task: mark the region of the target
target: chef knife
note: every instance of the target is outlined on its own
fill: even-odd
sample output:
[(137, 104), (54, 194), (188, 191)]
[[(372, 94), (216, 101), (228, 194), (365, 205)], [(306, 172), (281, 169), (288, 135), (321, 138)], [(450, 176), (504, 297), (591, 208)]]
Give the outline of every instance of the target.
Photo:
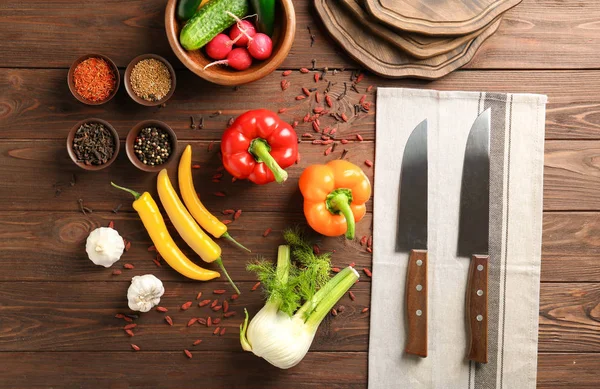
[(398, 251), (410, 252), (407, 270), (406, 289), (405, 293), (406, 303), (406, 315), (408, 327), (407, 340), (405, 352), (423, 357), (427, 356), (427, 224), (428, 173), (427, 152), (427, 120), (423, 120), (412, 132), (405, 146), (402, 162), (400, 184), (399, 210), (396, 247)]
[(489, 229), (489, 192), (490, 165), (489, 158), (490, 122), (491, 114), (489, 108), (477, 117), (471, 128), (467, 141), (463, 167), (460, 207), (459, 239), (458, 248), (459, 256), (466, 256), (471, 258), (466, 295), (466, 308), (469, 343), (468, 358), (479, 363), (488, 363), (488, 271), (489, 253), (488, 249)]

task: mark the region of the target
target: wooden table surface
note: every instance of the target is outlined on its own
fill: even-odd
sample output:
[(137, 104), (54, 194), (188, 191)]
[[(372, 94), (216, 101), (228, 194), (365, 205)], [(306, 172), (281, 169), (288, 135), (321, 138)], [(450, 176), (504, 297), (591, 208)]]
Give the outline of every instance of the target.
[[(228, 208), (243, 209), (242, 217), (230, 225), (232, 234), (259, 254), (273, 259), (282, 228), (304, 221), (296, 182), (303, 166), (340, 157), (342, 145), (326, 158), (324, 148), (305, 141), (300, 144), (301, 163), (289, 170), (291, 180), (281, 187), (231, 183), (228, 175), (219, 183), (210, 182), (219, 165), (216, 146), (229, 118), (252, 108), (289, 109), (281, 116), (287, 120), (301, 119), (312, 103), (293, 100), (303, 86), (325, 88), (324, 82), (315, 85), (311, 75), (293, 71), (289, 90), (280, 91), (281, 70), (312, 66), (348, 69), (329, 78), (340, 88), (357, 66), (334, 45), (316, 19), (309, 0), (295, 0), (298, 29), (293, 49), (279, 72), (238, 90), (210, 85), (183, 69), (169, 48), (163, 26), (164, 0), (112, 0), (96, 1), (42, 0), (5, 0), (0, 3), (0, 179), (0, 299), (0, 388), (127, 388), (134, 387), (181, 388), (212, 387), (366, 388), (369, 316), (359, 311), (369, 304), (370, 280), (365, 276), (355, 288), (356, 302), (343, 297), (344, 313), (324, 321), (306, 359), (291, 371), (279, 371), (239, 347), (238, 330), (243, 306), (254, 312), (262, 305), (260, 292), (249, 292), (255, 280), (243, 267), (249, 256), (224, 243), (223, 256), (231, 274), (243, 291), (242, 297), (231, 304), (238, 316), (222, 320), (227, 332), (223, 337), (212, 336), (212, 329), (185, 325), (191, 316), (209, 316), (209, 309), (195, 307), (183, 313), (177, 308), (186, 301), (193, 301), (200, 290), (210, 299), (212, 289), (230, 288), (222, 281), (202, 283), (187, 281), (166, 266), (158, 268), (147, 250), (150, 242), (126, 194), (109, 188), (110, 179), (141, 191), (154, 191), (155, 175), (136, 172), (122, 151), (112, 168), (96, 173), (84, 172), (71, 163), (64, 146), (67, 133), (77, 120), (100, 116), (114, 125), (122, 139), (136, 122), (150, 118), (162, 119), (175, 129), (182, 145), (189, 142), (194, 146), (194, 159), (203, 166), (195, 174), (196, 185), (209, 209), (215, 212)], [(465, 90), (544, 93), (549, 96), (546, 130), (543, 252), (539, 334), (538, 387), (597, 388), (600, 377), (600, 266), (597, 257), (600, 247), (600, 6), (597, 0), (526, 0), (507, 13), (498, 32), (484, 44), (468, 67), (435, 82), (387, 80), (367, 75), (358, 87), (362, 93), (368, 85)], [(70, 95), (66, 80), (68, 67), (75, 58), (92, 51), (109, 55), (122, 70), (133, 57), (149, 52), (167, 56), (178, 70), (177, 90), (165, 108), (145, 108), (132, 103), (123, 87), (112, 102), (96, 108), (82, 105)], [(152, 273), (164, 281), (167, 290), (160, 304), (169, 308), (176, 326), (165, 325), (162, 313), (151, 312), (139, 318), (134, 339), (123, 333), (124, 322), (113, 316), (127, 311), (126, 292), (131, 276)], [(84, 242), (91, 229), (111, 222), (133, 245), (116, 266), (131, 262), (136, 268), (114, 277), (112, 270), (93, 266), (84, 253)], [(344, 145), (349, 151), (347, 159), (363, 166), (372, 179), (372, 172), (362, 161), (374, 158), (374, 108), (368, 115), (338, 128), (338, 136), (352, 138), (359, 132), (365, 140)], [(371, 257), (362, 247), (335, 239), (322, 239), (322, 249), (337, 249), (333, 263), (342, 266), (353, 260), (358, 268), (370, 267)], [(189, 129), (189, 115), (205, 116), (205, 129)], [(371, 212), (358, 226), (358, 236), (370, 234)], [(89, 216), (80, 213), (78, 198), (94, 211)], [(307, 25), (311, 26), (317, 40), (311, 48)], [(193, 351), (193, 360), (183, 356), (185, 347)], [(274, 229), (266, 239), (261, 236), (267, 227)], [(228, 194), (223, 198), (212, 195), (216, 190)], [(298, 128), (300, 134), (311, 130), (305, 125)], [(199, 338), (204, 342), (198, 347), (190, 344)], [(143, 350), (132, 352), (132, 341)], [(207, 118), (218, 110), (223, 115)], [(361, 96), (351, 91), (351, 100)], [(111, 211), (122, 204), (117, 214)]]

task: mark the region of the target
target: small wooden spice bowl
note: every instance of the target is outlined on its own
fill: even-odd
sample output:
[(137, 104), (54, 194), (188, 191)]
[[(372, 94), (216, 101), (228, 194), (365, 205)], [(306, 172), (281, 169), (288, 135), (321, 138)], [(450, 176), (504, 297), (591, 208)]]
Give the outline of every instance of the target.
[(271, 57), (263, 61), (254, 61), (250, 68), (240, 71), (221, 66), (212, 66), (206, 69), (204, 67), (214, 61), (204, 54), (203, 49), (191, 51), (184, 50), (179, 41), (180, 32), (183, 25), (176, 17), (176, 11), (178, 0), (168, 0), (165, 13), (165, 26), (168, 39), (171, 48), (183, 64), (194, 73), (202, 78), (219, 85), (232, 86), (250, 83), (263, 78), (276, 70), (286, 58), (293, 44), (296, 28), (296, 19), (293, 0), (276, 0), (276, 22), (274, 32), (272, 36), (273, 48)]
[[(130, 97), (136, 102), (141, 105), (148, 106), (157, 106), (162, 104), (169, 100), (175, 91), (176, 83), (176, 77), (174, 69), (170, 63), (164, 57), (154, 54), (143, 54), (134, 58), (128, 65), (125, 71), (124, 78), (125, 89)], [(149, 101), (142, 98), (135, 94), (131, 85), (131, 73), (135, 65), (139, 62), (146, 59), (154, 59), (163, 63), (169, 71), (171, 78), (171, 87), (169, 91), (162, 99), (155, 101)]]
[[(66, 145), (69, 156), (76, 165), (85, 170), (92, 171), (97, 171), (109, 167), (116, 159), (120, 149), (119, 135), (113, 126), (104, 120), (96, 118), (88, 118), (90, 119), (85, 119), (75, 124), (71, 129), (67, 137)], [(89, 123), (98, 123), (109, 129), (113, 136), (115, 144), (115, 149), (112, 158), (102, 165), (87, 165), (79, 160), (78, 160), (73, 147), (75, 135), (77, 131), (82, 125)]]
[[(99, 54), (88, 54), (80, 57), (74, 61), (69, 70), (68, 75), (68, 85), (71, 92), (76, 99), (81, 102), (88, 105), (99, 105), (104, 104), (111, 100), (116, 94), (120, 86), (120, 74), (118, 69), (115, 63), (111, 59), (106, 56)], [(105, 99), (100, 101), (93, 101), (86, 99), (79, 94), (75, 88), (74, 75), (75, 68), (82, 62), (90, 58), (100, 58), (106, 61), (109, 65), (112, 71), (115, 76), (115, 86), (113, 90), (109, 96)]]
[[(154, 120), (145, 120), (135, 125), (129, 132), (126, 139), (126, 152), (128, 157), (132, 164), (140, 170), (147, 172), (158, 172), (169, 165), (168, 164), (172, 162), (177, 152), (177, 137), (172, 128), (162, 121)], [(171, 143), (171, 153), (168, 159), (163, 164), (155, 166), (145, 165), (136, 155), (134, 149), (134, 143), (141, 130), (148, 127), (155, 127), (166, 131), (169, 135)]]

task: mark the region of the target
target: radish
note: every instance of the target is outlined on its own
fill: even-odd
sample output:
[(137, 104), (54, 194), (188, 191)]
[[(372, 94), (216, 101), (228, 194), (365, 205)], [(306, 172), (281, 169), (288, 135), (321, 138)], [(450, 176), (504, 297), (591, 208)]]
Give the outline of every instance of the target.
[(244, 20), (239, 20), (231, 29), (229, 35), (230, 39), (234, 42), (236, 46), (247, 46), (250, 37), (256, 36), (256, 29), (254, 25), (250, 21)]
[(245, 48), (236, 48), (232, 50), (227, 55), (226, 59), (213, 62), (205, 66), (204, 69), (206, 69), (212, 66), (221, 64), (230, 66), (236, 70), (246, 70), (251, 66), (252, 62), (252, 58), (247, 49)]
[(256, 59), (260, 60), (264, 60), (270, 57), (272, 52), (272, 46), (273, 46), (271, 38), (267, 35), (262, 33), (258, 33), (250, 38), (247, 46), (249, 51), (250, 55)]
[(226, 34), (220, 33), (213, 38), (206, 46), (206, 54), (211, 58), (217, 60), (221, 60), (226, 58), (228, 54), (232, 51), (232, 44), (230, 38)]

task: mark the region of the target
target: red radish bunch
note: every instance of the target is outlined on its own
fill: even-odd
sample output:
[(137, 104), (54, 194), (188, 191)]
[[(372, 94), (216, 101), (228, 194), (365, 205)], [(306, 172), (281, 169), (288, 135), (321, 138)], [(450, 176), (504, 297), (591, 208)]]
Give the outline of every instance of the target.
[(220, 33), (205, 46), (206, 54), (216, 61), (209, 64), (204, 67), (205, 69), (211, 66), (220, 64), (229, 66), (236, 70), (246, 70), (251, 66), (253, 58), (257, 60), (266, 60), (271, 56), (273, 46), (271, 38), (267, 35), (262, 33), (257, 33), (254, 25), (249, 20), (242, 20), (236, 17), (237, 23), (226, 33)]
[(256, 36), (256, 29), (254, 25), (250, 21), (246, 20), (241, 20), (232, 27), (229, 33), (229, 36), (234, 43), (238, 46), (248, 46), (249, 38)]

